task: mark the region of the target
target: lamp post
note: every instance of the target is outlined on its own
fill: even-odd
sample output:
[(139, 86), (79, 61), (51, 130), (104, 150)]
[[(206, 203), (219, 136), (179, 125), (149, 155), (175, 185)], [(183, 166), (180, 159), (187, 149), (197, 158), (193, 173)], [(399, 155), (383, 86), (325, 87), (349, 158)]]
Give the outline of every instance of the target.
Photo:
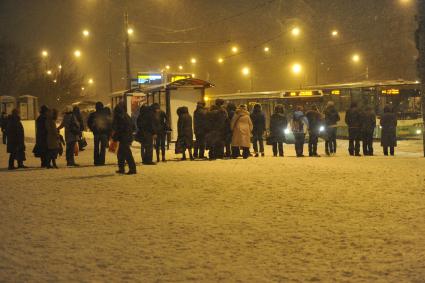
[(250, 81), (250, 91), (253, 92), (253, 83), (254, 83), (253, 81), (254, 77), (253, 79), (253, 74), (250, 68), (248, 67), (244, 67), (242, 70), (242, 72), (243, 76), (248, 77), (249, 77)]
[(129, 28), (128, 16), (128, 12), (126, 11), (124, 15), (124, 19), (125, 37), (125, 52), (126, 72), (126, 86), (128, 90), (131, 90), (131, 75), (130, 56), (130, 37), (134, 32), (133, 28)]
[[(418, 24), (418, 28), (415, 35), (416, 40), (416, 44), (419, 54), (417, 61), (417, 67), (418, 75), (421, 81), (421, 95), (422, 113), (423, 123), (425, 126), (425, 66), (425, 0), (418, 0), (417, 4), (418, 6), (418, 13), (417, 18)], [(423, 129), (423, 152), (425, 158), (425, 132)]]

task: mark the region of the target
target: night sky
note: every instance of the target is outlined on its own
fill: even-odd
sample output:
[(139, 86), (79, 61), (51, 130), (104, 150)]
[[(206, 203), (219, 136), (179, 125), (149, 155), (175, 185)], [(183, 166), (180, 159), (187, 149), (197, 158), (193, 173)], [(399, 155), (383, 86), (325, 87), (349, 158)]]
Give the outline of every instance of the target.
[[(66, 56), (72, 57), (72, 53), (77, 47), (84, 53), (78, 64), (86, 75), (95, 79), (98, 94), (108, 94), (108, 48), (112, 50), (114, 90), (123, 89), (125, 72), (123, 49), (123, 13), (128, 8), (130, 23), (135, 31), (131, 48), (132, 71), (158, 71), (168, 64), (176, 71), (179, 64), (186, 66), (184, 72), (194, 73), (200, 78), (209, 80), (216, 85), (215, 92), (233, 92), (250, 90), (250, 81), (241, 74), (242, 66), (249, 66), (253, 71), (253, 90), (273, 90), (315, 84), (315, 61), (314, 50), (318, 50), (319, 84), (361, 80), (365, 78), (365, 69), (369, 69), (370, 79), (416, 79), (415, 64), (416, 51), (413, 34), (415, 29), (415, 8), (413, 3), (402, 4), (399, 0), (246, 0), (122, 0), (0, 0), (0, 38), (11, 41), (38, 54), (45, 48), (51, 53), (49, 64), (54, 65)], [(241, 54), (226, 59), (223, 65), (216, 64), (218, 57), (231, 55), (230, 47), (236, 43), (241, 49)], [(295, 62), (301, 63), (305, 69), (301, 78), (295, 78), (289, 67)], [(296, 25), (303, 31), (298, 39), (291, 38), (290, 31)], [(189, 41), (193, 44), (154, 44), (153, 41)], [(361, 63), (355, 67), (350, 58), (355, 52), (361, 56)], [(83, 39), (81, 32), (85, 27), (91, 31), (90, 39)], [(329, 35), (336, 28), (341, 35), (335, 39)], [(197, 57), (198, 63), (194, 68), (190, 63), (191, 57)], [(263, 48), (267, 45), (271, 50), (270, 54), (264, 55)]]

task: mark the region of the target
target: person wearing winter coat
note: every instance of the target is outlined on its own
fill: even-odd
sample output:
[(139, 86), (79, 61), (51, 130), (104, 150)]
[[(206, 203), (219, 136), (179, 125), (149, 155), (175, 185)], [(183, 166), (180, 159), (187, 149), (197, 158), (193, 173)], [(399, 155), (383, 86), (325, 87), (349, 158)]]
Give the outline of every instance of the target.
[[(130, 116), (126, 113), (125, 108), (123, 104), (120, 104), (115, 107), (114, 112), (112, 127), (113, 132), (112, 137), (113, 141), (119, 142), (118, 150), (117, 154), (118, 162), (118, 166), (119, 170), (115, 173), (122, 174), (133, 175), (137, 173), (136, 166), (130, 147), (133, 141), (133, 133), (135, 129), (134, 124)], [(129, 171), (125, 174), (125, 165), (126, 161), (129, 167)]]
[(361, 135), (362, 136), (363, 154), (365, 156), (373, 156), (374, 152), (373, 147), (373, 139), (374, 133), (376, 126), (376, 115), (372, 108), (373, 107), (367, 106), (362, 114), (363, 114), (362, 118)]
[[(151, 105), (153, 109), (156, 122), (155, 123), (157, 127), (156, 147), (155, 145), (156, 152), (157, 162), (160, 162), (162, 159), (162, 162), (166, 162), (166, 145), (167, 131), (168, 131), (170, 127), (169, 128), (168, 118), (166, 114), (163, 110), (161, 110), (159, 103), (155, 103)], [(160, 152), (162, 157), (160, 160)]]
[(178, 119), (178, 125), (177, 123), (178, 133), (177, 144), (182, 147), (183, 156), (181, 160), (186, 160), (186, 149), (189, 153), (190, 160), (195, 160), (192, 153), (193, 143), (193, 139), (192, 118), (190, 114), (187, 107), (181, 107), (177, 109)]
[(360, 153), (361, 130), (362, 124), (362, 114), (356, 102), (352, 102), (350, 109), (346, 111), (345, 121), (348, 127), (349, 137), (349, 154), (352, 156), (361, 156)]
[(396, 133), (397, 127), (397, 117), (393, 110), (392, 106), (388, 105), (384, 107), (384, 113), (381, 117), (380, 124), (382, 128), (381, 145), (383, 147), (384, 155), (387, 156), (389, 155), (394, 156), (395, 152), (395, 148), (397, 145), (397, 137)]
[(97, 102), (95, 108), (96, 106), (96, 111), (91, 113), (90, 114), (87, 120), (87, 125), (90, 130), (93, 134), (94, 138), (94, 166), (105, 166), (106, 148), (109, 140), (109, 136), (111, 131), (111, 124), (112, 120), (110, 116), (104, 108), (103, 102)]
[(35, 124), (36, 126), (36, 141), (35, 146), (33, 152), (35, 156), (40, 158), (41, 162), (41, 167), (47, 167), (47, 158), (48, 160), (47, 154), (48, 150), (47, 145), (47, 140), (46, 119), (47, 119), (46, 115), (48, 110), (47, 106), (43, 105), (40, 109), (39, 116), (36, 120)]
[(321, 114), (313, 107), (312, 106), (311, 110), (307, 111), (306, 116), (309, 125), (308, 129), (309, 135), (308, 150), (309, 148), (309, 157), (320, 157), (320, 156), (317, 152), (321, 123)]
[(340, 117), (338, 112), (335, 107), (334, 102), (330, 101), (327, 104), (324, 114), (325, 116), (326, 131), (327, 137), (325, 144), (325, 148), (326, 154), (327, 155), (335, 154), (337, 149), (337, 124), (340, 120)]
[[(28, 168), (22, 163), (26, 160), (25, 155), (25, 137), (23, 125), (22, 125), (18, 109), (13, 109), (12, 114), (8, 117), (7, 130), (7, 152), (10, 154), (9, 159), (9, 163), (8, 170), (14, 170), (20, 168)], [(18, 164), (17, 168), (14, 165), (15, 159)]]
[(237, 159), (240, 155), (240, 150), (242, 147), (243, 153), (242, 155), (244, 159), (248, 159), (250, 155), (251, 135), (254, 127), (250, 117), (250, 114), (247, 109), (246, 105), (240, 105), (236, 111), (231, 121), (231, 129), (233, 133), (232, 138), (232, 158)]
[(74, 114), (72, 107), (68, 106), (65, 111), (61, 125), (58, 128), (59, 131), (64, 128), (65, 130), (66, 153), (66, 157), (67, 165), (68, 166), (78, 167), (79, 165), (75, 163), (75, 156), (74, 158), (76, 146), (78, 146), (77, 142), (79, 141), (81, 133), (81, 128), (80, 124)]
[(141, 143), (141, 148), (142, 164), (147, 165), (153, 165), (157, 164), (153, 162), (153, 157), (154, 141), (157, 137), (157, 127), (158, 127), (157, 123), (158, 121), (155, 116), (155, 111), (153, 107), (146, 104), (144, 104), (140, 109), (139, 115), (137, 119), (137, 123), (138, 133)]
[(47, 142), (47, 161), (46, 168), (50, 169), (53, 168), (57, 169), (58, 167), (56, 163), (56, 160), (59, 154), (60, 147), (62, 146), (61, 143), (59, 134), (56, 123), (58, 117), (58, 113), (56, 109), (49, 109), (46, 114), (46, 120)]
[(299, 105), (294, 113), (290, 124), (293, 135), (294, 133), (295, 141), (295, 146), (296, 156), (299, 157), (304, 157), (303, 151), (304, 149), (305, 137), (307, 132), (308, 126), (308, 121), (303, 112), (303, 108)]
[(226, 108), (226, 110), (228, 114), (228, 129), (226, 138), (225, 149), (225, 155), (227, 158), (231, 158), (232, 156), (232, 145), (231, 147), (232, 140), (232, 136), (233, 134), (231, 128), (231, 121), (237, 109), (236, 104), (229, 102)]
[(207, 110), (205, 107), (205, 102), (201, 101), (197, 103), (197, 107), (195, 111), (194, 112), (194, 130), (196, 141), (194, 147), (194, 158), (198, 158), (203, 159), (205, 158), (206, 138), (207, 128)]
[(264, 142), (263, 137), (266, 130), (266, 119), (260, 104), (255, 104), (255, 105), (250, 117), (253, 124), (253, 128), (252, 132), (253, 138), (253, 146), (255, 154), (255, 157), (259, 157), (259, 153), (261, 153), (261, 156), (264, 157)]
[(5, 146), (7, 143), (7, 132), (6, 134), (7, 128), (7, 120), (8, 120), (6, 112), (2, 112), (0, 118), (0, 126), (2, 134), (2, 141)]
[(209, 150), (209, 157), (211, 160), (220, 159), (224, 159), (224, 149), (225, 145), (226, 137), (228, 133), (228, 125), (229, 121), (227, 112), (223, 105), (224, 105), (224, 100), (220, 99), (215, 100), (215, 105), (211, 106), (211, 107), (207, 114), (207, 137), (206, 135), (207, 146)]
[(278, 155), (283, 158), (284, 152), (283, 144), (285, 141), (285, 131), (288, 126), (288, 122), (286, 117), (284, 114), (284, 109), (283, 105), (276, 105), (274, 112), (270, 119), (270, 141), (272, 144), (273, 154), (276, 158)]

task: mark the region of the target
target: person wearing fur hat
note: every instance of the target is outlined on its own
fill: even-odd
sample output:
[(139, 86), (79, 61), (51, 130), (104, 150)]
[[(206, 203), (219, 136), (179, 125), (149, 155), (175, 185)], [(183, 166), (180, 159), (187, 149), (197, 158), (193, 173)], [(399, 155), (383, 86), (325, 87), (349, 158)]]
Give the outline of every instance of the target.
[(231, 121), (231, 129), (233, 133), (232, 138), (232, 158), (236, 159), (240, 154), (240, 150), (242, 147), (243, 153), (242, 155), (245, 160), (250, 156), (251, 134), (254, 127), (250, 117), (250, 114), (247, 109), (246, 105), (240, 105), (236, 111)]

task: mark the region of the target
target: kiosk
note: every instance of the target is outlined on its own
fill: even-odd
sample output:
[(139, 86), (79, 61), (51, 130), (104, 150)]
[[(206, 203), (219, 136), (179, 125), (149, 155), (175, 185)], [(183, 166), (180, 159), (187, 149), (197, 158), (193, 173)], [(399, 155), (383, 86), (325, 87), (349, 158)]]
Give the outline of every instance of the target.
[(0, 111), (2, 112), (6, 112), (9, 116), (12, 112), (12, 111), (16, 106), (16, 100), (14, 97), (10, 96), (0, 96)]
[(21, 119), (24, 120), (34, 120), (37, 118), (38, 114), (38, 98), (34, 96), (27, 95), (23, 95), (18, 98), (18, 101)]

